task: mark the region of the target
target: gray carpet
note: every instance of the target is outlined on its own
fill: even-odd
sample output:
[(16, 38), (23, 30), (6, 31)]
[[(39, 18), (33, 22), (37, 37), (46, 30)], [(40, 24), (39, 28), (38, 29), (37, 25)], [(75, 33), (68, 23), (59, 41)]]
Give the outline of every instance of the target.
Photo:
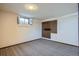
[(5, 48), (1, 49), (0, 50), (0, 55), (3, 56), (78, 56), (78, 51), (79, 53), (78, 48), (78, 47), (68, 45), (56, 42), (43, 39), (39, 39), (37, 40), (36, 40), (29, 42), (17, 45)]

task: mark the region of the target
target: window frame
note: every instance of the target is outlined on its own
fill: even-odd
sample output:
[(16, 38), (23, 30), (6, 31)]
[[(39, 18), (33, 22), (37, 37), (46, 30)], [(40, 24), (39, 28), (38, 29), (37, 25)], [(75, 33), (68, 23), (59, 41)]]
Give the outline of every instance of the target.
[[(32, 18), (22, 17), (23, 16), (18, 16), (17, 19), (17, 24), (21, 25), (32, 25)], [(22, 24), (20, 18), (23, 18), (24, 19), (24, 23)], [(25, 22), (26, 20), (27, 18), (27, 22)]]

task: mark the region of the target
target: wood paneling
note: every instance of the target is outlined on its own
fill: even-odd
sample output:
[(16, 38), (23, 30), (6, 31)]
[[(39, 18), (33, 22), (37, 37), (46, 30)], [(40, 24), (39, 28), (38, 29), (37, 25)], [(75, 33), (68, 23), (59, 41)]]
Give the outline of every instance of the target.
[(51, 23), (49, 22), (43, 22), (42, 25), (42, 36), (48, 38), (50, 38), (50, 33), (51, 31), (50, 32), (51, 28), (50, 30), (51, 25), (50, 27)]
[(57, 20), (53, 21), (51, 21), (51, 33), (57, 33)]
[(51, 35), (49, 34), (53, 33), (57, 33), (57, 20), (53, 20), (55, 21), (50, 21), (42, 22), (42, 36), (48, 38), (50, 38)]

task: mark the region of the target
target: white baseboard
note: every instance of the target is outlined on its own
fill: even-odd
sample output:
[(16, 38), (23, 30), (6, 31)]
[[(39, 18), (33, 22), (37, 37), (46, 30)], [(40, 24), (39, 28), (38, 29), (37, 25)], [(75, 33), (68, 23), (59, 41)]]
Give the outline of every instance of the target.
[(42, 39), (50, 40), (51, 41), (58, 42), (64, 44), (75, 46), (79, 46), (77, 45), (75, 45), (62, 42), (53, 40), (48, 38), (42, 37)]

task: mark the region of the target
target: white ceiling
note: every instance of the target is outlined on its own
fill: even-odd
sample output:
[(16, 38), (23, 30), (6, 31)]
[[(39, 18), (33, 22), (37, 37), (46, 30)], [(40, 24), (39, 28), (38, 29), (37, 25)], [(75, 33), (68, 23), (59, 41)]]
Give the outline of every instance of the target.
[[(0, 9), (6, 10), (11, 12), (14, 12), (20, 15), (26, 16), (26, 17), (34, 17), (34, 18), (38, 18), (38, 19), (48, 19), (48, 18), (56, 18), (56, 17), (59, 17), (67, 14), (74, 13), (74, 12), (78, 12), (78, 5), (75, 3), (72, 4), (72, 3), (37, 3), (37, 5), (39, 9), (38, 9), (38, 11), (35, 12), (31, 12), (25, 9), (24, 6), (25, 4), (24, 3), (4, 3), (4, 4), (0, 4)], [(28, 4), (26, 3), (26, 4)]]

